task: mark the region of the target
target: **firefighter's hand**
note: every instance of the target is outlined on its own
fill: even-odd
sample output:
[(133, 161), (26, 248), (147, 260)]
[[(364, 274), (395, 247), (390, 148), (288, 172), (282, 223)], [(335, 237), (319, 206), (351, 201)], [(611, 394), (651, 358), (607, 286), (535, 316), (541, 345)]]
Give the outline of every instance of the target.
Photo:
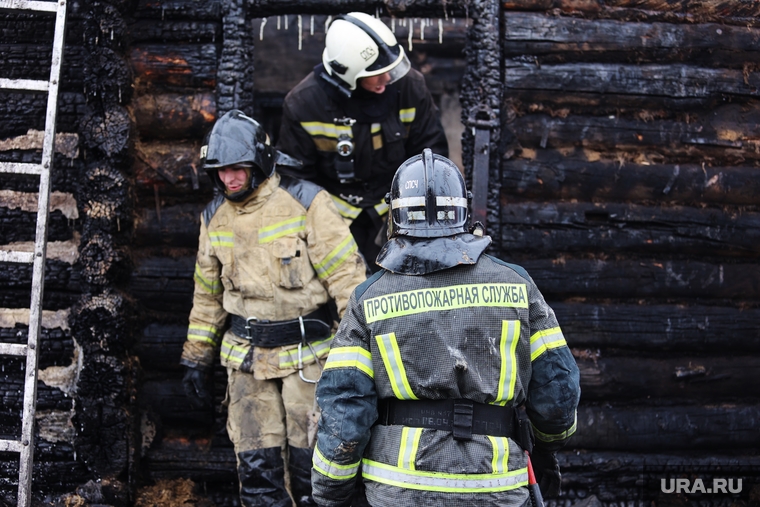
[(543, 496), (547, 498), (557, 497), (560, 493), (561, 479), (560, 469), (555, 452), (546, 451), (539, 448), (534, 448), (533, 454), (530, 456), (536, 479)]
[(192, 407), (198, 409), (210, 408), (213, 404), (213, 397), (209, 389), (210, 379), (210, 373), (199, 368), (187, 367), (183, 379), (183, 386), (187, 397)]

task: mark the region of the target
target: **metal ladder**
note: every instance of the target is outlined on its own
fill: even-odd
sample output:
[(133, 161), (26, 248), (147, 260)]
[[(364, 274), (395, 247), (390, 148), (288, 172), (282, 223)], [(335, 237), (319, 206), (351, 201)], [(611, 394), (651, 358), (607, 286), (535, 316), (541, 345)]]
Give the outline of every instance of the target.
[(52, 56), (49, 80), (5, 79), (0, 76), (0, 89), (33, 92), (44, 92), (48, 94), (41, 164), (0, 162), (0, 173), (39, 175), (38, 206), (34, 252), (16, 251), (0, 251), (0, 262), (33, 264), (28, 336), (27, 344), (0, 344), (0, 355), (26, 356), (21, 435), (19, 440), (0, 440), (0, 452), (16, 452), (20, 454), (19, 464), (18, 507), (29, 507), (31, 500), (32, 469), (34, 450), (34, 423), (36, 407), (39, 351), (38, 347), (41, 323), (50, 193), (50, 171), (53, 161), (59, 81), (63, 54), (67, 0), (46, 1), (0, 0), (0, 10), (52, 13), (56, 15)]

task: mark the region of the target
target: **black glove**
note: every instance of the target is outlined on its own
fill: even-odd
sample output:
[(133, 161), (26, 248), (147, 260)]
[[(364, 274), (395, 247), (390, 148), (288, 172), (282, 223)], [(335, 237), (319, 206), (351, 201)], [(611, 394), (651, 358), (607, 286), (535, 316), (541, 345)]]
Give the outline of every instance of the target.
[(210, 408), (213, 404), (213, 397), (209, 389), (210, 377), (208, 372), (197, 368), (187, 367), (182, 381), (185, 393), (191, 405), (195, 409), (199, 409)]
[(534, 447), (533, 454), (530, 455), (532, 465), (536, 479), (543, 496), (546, 498), (551, 498), (559, 496), (561, 487), (561, 477), (559, 465), (556, 456), (555, 452), (543, 450), (538, 447)]

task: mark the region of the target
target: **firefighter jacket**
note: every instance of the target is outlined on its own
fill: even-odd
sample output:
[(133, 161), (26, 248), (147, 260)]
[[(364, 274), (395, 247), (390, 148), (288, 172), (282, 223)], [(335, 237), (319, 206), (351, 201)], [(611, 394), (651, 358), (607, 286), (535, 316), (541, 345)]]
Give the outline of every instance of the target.
[[(316, 185), (274, 173), (245, 202), (233, 203), (220, 196), (210, 203), (202, 214), (198, 253), (194, 276), (194, 293), (187, 338), (183, 350), (181, 364), (204, 369), (211, 366), (219, 347), (222, 365), (233, 369), (251, 372), (258, 378), (278, 378), (294, 372), (297, 365), (297, 345), (267, 348), (251, 346), (249, 340), (229, 331), (223, 334), (228, 315), (274, 321), (287, 321), (306, 315), (334, 299), (339, 315), (343, 314), (352, 290), (365, 279), (365, 267), (352, 236), (326, 191)], [(331, 338), (313, 343), (303, 354), (304, 364), (314, 363), (313, 351), (318, 356), (326, 356)]]
[[(381, 217), (388, 209), (383, 199), (400, 164), (412, 156), (420, 154), (425, 147), (447, 157), (448, 147), (438, 111), (421, 73), (412, 68), (402, 79), (388, 86), (383, 94), (379, 95), (357, 88), (351, 99), (342, 97), (319, 76), (319, 66), (286, 95), (283, 110), (282, 123), (277, 144), (279, 150), (303, 161), (303, 168), (289, 174), (317, 183), (333, 195), (340, 212), (346, 218), (353, 221), (363, 209), (372, 209)], [(336, 170), (337, 144), (341, 136), (349, 138), (354, 146), (352, 157), (356, 179), (342, 183)], [(338, 119), (349, 118), (357, 120), (352, 126), (341, 124)]]
[(451, 431), (402, 425), (385, 425), (378, 421), (378, 402), (389, 399), (412, 400), (468, 399), (478, 403), (508, 407), (524, 406), (534, 428), (537, 444), (557, 450), (575, 430), (580, 375), (554, 314), (526, 270), (484, 254), (472, 262), (418, 276), (380, 271), (356, 288), (338, 330), (317, 389), (317, 399), (322, 411), (313, 459), (312, 479), (314, 499), (322, 506), (347, 505), (357, 477), (363, 477), (368, 501), (374, 507), (435, 506), (521, 506), (528, 498), (527, 458), (513, 437), (473, 433), (470, 440), (455, 440)]

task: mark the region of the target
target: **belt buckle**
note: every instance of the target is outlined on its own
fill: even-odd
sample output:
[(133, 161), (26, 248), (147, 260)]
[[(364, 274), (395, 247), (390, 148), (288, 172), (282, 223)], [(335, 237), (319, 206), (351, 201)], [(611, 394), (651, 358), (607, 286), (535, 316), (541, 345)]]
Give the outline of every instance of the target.
[(252, 327), (251, 325), (251, 321), (256, 322), (260, 320), (256, 317), (249, 317), (246, 319), (246, 323), (245, 328), (247, 333), (247, 337), (249, 340), (253, 338), (252, 335), (251, 331)]
[(459, 400), (454, 402), (453, 413), (453, 420), (452, 424), (453, 436), (454, 440), (472, 440), (473, 413), (474, 407), (472, 400)]
[(340, 194), (340, 197), (350, 204), (354, 206), (359, 205), (361, 201), (363, 201), (364, 198), (360, 196), (350, 195), (347, 196), (343, 194)]

